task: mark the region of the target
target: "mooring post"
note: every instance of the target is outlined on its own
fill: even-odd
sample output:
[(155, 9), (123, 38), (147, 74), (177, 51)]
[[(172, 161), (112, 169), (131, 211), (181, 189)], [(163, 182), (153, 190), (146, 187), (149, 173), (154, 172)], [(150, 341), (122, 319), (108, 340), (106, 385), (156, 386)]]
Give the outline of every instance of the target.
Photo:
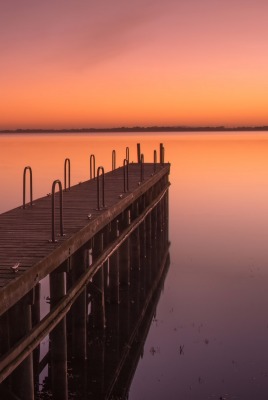
[[(87, 292), (86, 287), (78, 297), (73, 305), (71, 310), (72, 320), (72, 343), (73, 355), (75, 359), (83, 361), (87, 359)], [(80, 276), (86, 271), (88, 263), (87, 251), (86, 246), (82, 246), (77, 252), (72, 255), (70, 259), (71, 267), (72, 284), (74, 287), (76, 283)]]
[[(51, 366), (52, 388), (53, 399), (58, 400), (67, 400), (68, 398), (67, 366), (67, 342), (66, 321), (66, 317), (63, 318), (50, 333), (50, 354)], [(51, 310), (66, 293), (65, 286), (65, 274), (62, 268), (59, 268), (60, 273), (56, 270), (51, 273), (49, 277), (50, 279), (50, 304)]]
[[(8, 311), (9, 319), (10, 347), (17, 342), (23, 337), (29, 333), (32, 327), (32, 322), (31, 307), (28, 295), (27, 295), (18, 302)], [(12, 373), (10, 377), (10, 382), (12, 391), (19, 399), (24, 400), (34, 400), (34, 387), (33, 364), (33, 357), (32, 352)]]
[(96, 155), (92, 154), (90, 156), (90, 179), (96, 179), (96, 169), (95, 164), (96, 166), (95, 160), (95, 156)]
[(164, 148), (163, 143), (160, 143), (160, 164), (163, 164), (164, 162)]
[(137, 143), (137, 162), (140, 163), (141, 151), (140, 143)]
[(157, 162), (157, 152), (158, 151), (154, 150), (154, 174), (156, 172)]
[[(94, 309), (94, 325), (98, 328), (104, 329), (106, 327), (105, 306), (105, 302), (104, 279), (104, 268), (103, 264), (95, 274), (92, 281), (95, 286), (98, 290), (99, 293), (94, 295), (93, 299)], [(92, 250), (93, 262), (102, 254), (104, 246), (103, 243), (104, 238), (103, 237), (103, 232), (101, 231), (96, 234), (93, 239), (93, 246)]]
[(116, 152), (114, 149), (112, 152), (112, 170), (115, 170), (116, 168)]

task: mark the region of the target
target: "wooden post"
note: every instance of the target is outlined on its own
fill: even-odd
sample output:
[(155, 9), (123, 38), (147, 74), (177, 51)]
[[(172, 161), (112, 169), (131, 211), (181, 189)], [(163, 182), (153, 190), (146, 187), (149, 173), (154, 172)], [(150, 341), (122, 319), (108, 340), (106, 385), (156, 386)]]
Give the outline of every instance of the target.
[[(68, 398), (67, 366), (67, 345), (66, 322), (66, 317), (64, 317), (53, 330), (50, 334), (50, 353), (51, 367), (52, 389), (53, 399), (58, 400), (67, 400)], [(50, 287), (51, 309), (55, 306), (60, 299), (65, 295), (65, 284), (64, 273), (61, 268), (59, 272), (55, 271), (50, 274)]]
[[(26, 295), (8, 311), (9, 321), (10, 343), (11, 347), (19, 340), (26, 335), (30, 330), (32, 326), (31, 306), (29, 303), (29, 299), (28, 295)], [(34, 400), (34, 390), (33, 367), (33, 358), (31, 353), (12, 373), (10, 379), (11, 387), (14, 394), (19, 397), (20, 400)]]
[(137, 143), (137, 162), (140, 163), (141, 159), (141, 152), (140, 143)]
[[(109, 266), (110, 298), (110, 302), (113, 303), (118, 304), (120, 303), (119, 288), (119, 254), (117, 249), (110, 257), (109, 260)], [(110, 240), (111, 241), (117, 237), (119, 236), (119, 222), (116, 218), (116, 220), (112, 221), (111, 225)]]
[[(33, 288), (32, 293), (33, 297), (32, 300), (33, 304), (32, 305), (32, 325), (33, 327), (40, 322), (40, 298), (41, 284), (39, 283)], [(33, 360), (34, 380), (38, 382), (39, 376), (38, 371), (39, 367), (40, 353), (40, 345), (34, 349), (33, 354)]]
[[(120, 277), (120, 285), (125, 286), (129, 286), (130, 284), (130, 241), (128, 237), (122, 244), (120, 247), (119, 252)], [(122, 227), (123, 229), (127, 228), (130, 224), (130, 214), (129, 209), (122, 214)]]
[[(104, 329), (106, 325), (105, 314), (105, 304), (104, 281), (104, 270), (102, 265), (98, 271), (97, 271), (93, 277), (93, 285), (95, 285), (99, 292), (95, 295), (93, 299), (94, 309), (94, 316), (95, 326)], [(92, 254), (94, 262), (103, 251), (103, 232), (99, 232), (94, 236)]]
[[(87, 360), (87, 292), (86, 287), (78, 297), (72, 307), (72, 347), (73, 355), (76, 359), (81, 360)], [(73, 254), (70, 260), (71, 266), (72, 284), (74, 286), (81, 275), (86, 271), (88, 264), (88, 249), (84, 245), (80, 250)]]

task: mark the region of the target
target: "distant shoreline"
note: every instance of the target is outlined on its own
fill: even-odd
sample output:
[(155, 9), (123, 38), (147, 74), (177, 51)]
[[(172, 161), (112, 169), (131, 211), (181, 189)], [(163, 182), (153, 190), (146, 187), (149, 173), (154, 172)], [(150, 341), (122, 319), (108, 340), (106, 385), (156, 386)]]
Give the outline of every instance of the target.
[(241, 131), (268, 131), (268, 125), (266, 126), (242, 126), (236, 127), (214, 126), (197, 127), (185, 126), (168, 126), (132, 127), (103, 128), (88, 128), (66, 129), (19, 129), (9, 130), (11, 129), (0, 130), (0, 134), (4, 134), (11, 133), (9, 134), (28, 133), (111, 133), (146, 132), (211, 132), (228, 132), (233, 131), (237, 132)]

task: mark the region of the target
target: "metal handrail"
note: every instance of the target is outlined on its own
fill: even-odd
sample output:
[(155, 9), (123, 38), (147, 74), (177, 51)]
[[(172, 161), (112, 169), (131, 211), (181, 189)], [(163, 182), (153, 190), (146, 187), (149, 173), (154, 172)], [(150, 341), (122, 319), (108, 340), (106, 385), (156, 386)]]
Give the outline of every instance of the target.
[(145, 155), (141, 154), (140, 159), (140, 181), (141, 183), (144, 179), (144, 156)]
[(55, 180), (52, 185), (52, 239), (49, 241), (54, 243), (58, 241), (55, 238), (55, 188), (57, 184), (58, 184), (60, 192), (60, 236), (64, 236), (63, 223), (63, 196), (62, 185), (60, 180)]
[(30, 166), (26, 166), (24, 169), (23, 178), (23, 209), (27, 208), (26, 207), (25, 199), (26, 197), (26, 174), (27, 170), (29, 170), (30, 178), (30, 204), (32, 207), (33, 203), (33, 198), (32, 181), (32, 170)]
[(97, 210), (99, 210), (101, 209), (100, 202), (100, 186), (99, 179), (100, 181), (99, 175), (100, 177), (100, 171), (102, 171), (102, 208), (105, 208), (104, 194), (105, 190), (104, 170), (104, 169), (101, 165), (97, 170)]
[(129, 163), (128, 159), (124, 159), (123, 166), (124, 182), (124, 193), (128, 192), (129, 188)]
[(112, 152), (112, 170), (115, 170), (116, 168), (116, 152), (114, 149)]
[(126, 159), (129, 163), (129, 156), (130, 152), (129, 151), (129, 147), (126, 147)]
[(68, 165), (68, 191), (69, 189), (70, 191), (71, 177), (71, 166), (70, 159), (68, 158), (66, 158), (64, 164), (64, 191), (66, 191), (67, 189), (67, 182), (66, 178), (67, 172), (67, 163)]
[(95, 170), (96, 170), (95, 156), (96, 155), (92, 154), (90, 156), (90, 179), (96, 179), (96, 174)]

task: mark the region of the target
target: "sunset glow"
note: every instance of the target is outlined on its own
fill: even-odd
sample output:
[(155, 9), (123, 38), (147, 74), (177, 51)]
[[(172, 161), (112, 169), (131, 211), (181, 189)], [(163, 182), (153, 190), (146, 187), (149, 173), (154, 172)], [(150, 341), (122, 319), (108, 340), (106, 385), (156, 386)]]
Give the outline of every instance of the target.
[(267, 22), (268, 4), (265, 0), (203, 1), (189, 0), (147, 1), (126, 2), (121, 0), (97, 2), (89, 0), (45, 2), (11, 0), (0, 4), (0, 46), (1, 52), (0, 75), (1, 94), (0, 101), (0, 129), (33, 128), (57, 128), (102, 127), (148, 125), (268, 125), (267, 112), (268, 90), (268, 31)]

